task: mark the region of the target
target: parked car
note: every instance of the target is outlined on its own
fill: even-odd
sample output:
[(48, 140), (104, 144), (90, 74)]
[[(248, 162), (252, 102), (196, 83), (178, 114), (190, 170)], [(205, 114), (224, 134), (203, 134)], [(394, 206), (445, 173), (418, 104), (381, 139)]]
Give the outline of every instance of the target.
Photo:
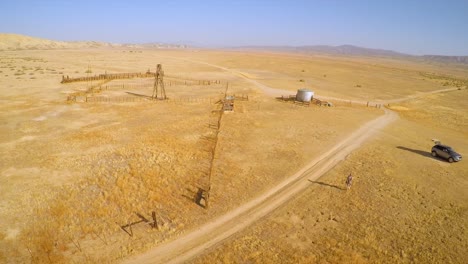
[(454, 151), (451, 147), (445, 145), (437, 144), (432, 147), (431, 153), (433, 157), (439, 157), (443, 158), (447, 160), (451, 163), (455, 161), (460, 161), (462, 158), (462, 156), (458, 153)]

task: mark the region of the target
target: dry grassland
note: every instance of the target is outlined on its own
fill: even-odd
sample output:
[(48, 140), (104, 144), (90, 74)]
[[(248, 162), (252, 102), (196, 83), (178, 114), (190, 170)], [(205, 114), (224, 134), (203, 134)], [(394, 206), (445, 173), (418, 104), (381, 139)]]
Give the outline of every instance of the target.
[[(112, 262), (148, 249), (190, 230), (246, 202), (279, 182), (365, 122), (382, 114), (381, 110), (373, 108), (340, 106), (332, 108), (312, 107), (308, 108), (280, 102), (265, 96), (252, 84), (219, 69), (185, 60), (204, 61), (236, 69), (268, 85), (293, 91), (304, 84), (293, 80), (306, 79), (318, 93), (361, 99), (372, 98), (396, 98), (410, 94), (413, 81), (423, 91), (441, 89), (435, 81), (416, 79), (416, 72), (404, 65), (398, 70), (384, 68), (386, 61), (367, 69), (354, 59), (316, 57), (312, 58), (266, 54), (251, 54), (247, 56), (237, 52), (120, 50), (31, 51), (0, 52), (1, 71), (0, 140), (0, 220), (0, 260), (7, 263), (28, 262)], [(206, 86), (166, 86), (169, 102), (66, 103), (67, 94), (85, 89), (97, 83), (60, 84), (61, 75), (82, 76), (91, 68), (91, 74), (144, 71), (162, 62), (166, 74), (191, 78), (221, 80), (223, 84)], [(349, 219), (362, 220), (360, 213), (367, 204), (361, 201), (359, 188), (364, 188), (363, 179), (368, 179), (360, 171), (355, 188), (349, 193), (311, 183), (311, 190), (326, 189), (322, 196), (307, 198), (312, 210), (320, 221), (325, 222), (329, 212), (345, 212), (337, 224)], [(226, 81), (230, 83), (230, 93), (249, 94), (251, 101), (236, 102), (235, 111), (224, 116), (220, 131), (209, 211), (193, 203), (193, 197), (198, 187), (206, 186), (214, 131), (209, 125), (216, 121), (217, 113), (211, 112), (221, 107), (214, 103), (223, 95)], [(145, 88), (152, 80), (113, 81), (106, 84), (115, 88), (92, 95), (112, 98), (128, 96), (127, 92), (151, 95), (151, 88)], [(371, 151), (361, 166), (373, 174), (375, 168), (393, 160), (396, 165), (402, 150), (392, 148), (390, 153), (382, 146)], [(356, 199), (356, 210), (347, 212), (346, 203), (334, 203), (324, 195)], [(152, 229), (148, 223), (142, 222), (125, 228), (132, 236), (120, 228), (145, 218), (151, 220), (152, 211), (156, 213), (159, 229)], [(363, 68), (361, 80), (349, 79), (357, 67)], [(340, 177), (347, 162), (325, 177)], [(219, 254), (234, 262), (237, 257), (222, 249)], [(464, 162), (451, 167), (438, 161), (448, 172), (464, 166)], [(260, 262), (269, 251), (265, 249), (252, 259)], [(371, 158), (381, 153), (390, 157), (388, 161)], [(285, 217), (280, 224), (288, 228), (292, 225)], [(405, 187), (404, 182), (392, 189), (395, 193)], [(370, 246), (381, 234), (374, 232), (374, 239), (365, 243)], [(424, 165), (434, 160), (418, 156)], [(415, 191), (408, 193), (408, 201), (418, 195)], [(434, 66), (420, 66), (425, 70), (435, 71)], [(362, 89), (353, 88), (357, 81), (363, 84)], [(427, 140), (411, 134), (421, 144)], [(310, 242), (300, 246), (310, 251)], [(418, 213), (413, 216), (422, 221), (423, 216)], [(466, 153), (466, 146), (461, 145), (460, 152)], [(466, 107), (464, 111), (459, 118), (466, 118)], [(455, 208), (464, 208), (458, 203), (454, 203)], [(236, 251), (243, 252), (244, 248), (235, 247)], [(131, 84), (140, 86), (134, 89), (129, 88)], [(263, 236), (260, 243), (268, 243)], [(386, 217), (375, 212), (375, 217)]]
[[(210, 263), (215, 262), (234, 263), (466, 263), (468, 243), (468, 178), (468, 166), (466, 161), (450, 164), (444, 160), (432, 158), (430, 152), (432, 138), (437, 138), (452, 146), (461, 153), (468, 153), (467, 90), (463, 90), (429, 96), (393, 106), (401, 115), (401, 120), (384, 130), (378, 137), (350, 156), (333, 170), (311, 184), (309, 189), (257, 224), (215, 249), (196, 259), (191, 263)], [(354, 184), (350, 191), (346, 191), (344, 181), (349, 172), (354, 174)]]

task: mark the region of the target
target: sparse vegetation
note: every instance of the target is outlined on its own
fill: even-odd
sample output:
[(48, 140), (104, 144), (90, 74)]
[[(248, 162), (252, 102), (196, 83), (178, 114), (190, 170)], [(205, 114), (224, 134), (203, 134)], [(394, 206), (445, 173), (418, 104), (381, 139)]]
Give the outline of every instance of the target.
[[(168, 75), (173, 71), (185, 76), (214, 76), (230, 82), (229, 92), (250, 94), (251, 101), (236, 103), (235, 111), (227, 115), (220, 134), (220, 151), (215, 160), (210, 211), (193, 203), (194, 192), (207, 181), (206, 176), (212, 112), (219, 106), (202, 102), (189, 103), (159, 102), (142, 100), (137, 103), (66, 103), (55, 99), (65, 97), (62, 92), (87, 91), (87, 83), (59, 85), (59, 69), (80, 73), (73, 61), (74, 51), (30, 51), (26, 53), (49, 58), (51, 62), (41, 67), (24, 66), (15, 58), (9, 72), (19, 77), (0, 80), (7, 98), (16, 98), (10, 102), (5, 99), (0, 116), (4, 125), (0, 140), (3, 147), (0, 166), (3, 175), (0, 218), (0, 262), (35, 263), (114, 263), (197, 227), (245, 203), (289, 176), (366, 121), (382, 114), (380, 109), (336, 104), (335, 108), (305, 107), (272, 101), (250, 83), (226, 72), (208, 66), (168, 59)], [(365, 147), (364, 155), (350, 155), (343, 166), (334, 168), (321, 184), (311, 183), (309, 193), (262, 220), (247, 236), (239, 233), (239, 239), (220, 246), (200, 262), (297, 262), (385, 262), (438, 261), (449, 255), (455, 263), (466, 243), (462, 229), (466, 199), (450, 200), (461, 187), (451, 185), (451, 180), (467, 172), (463, 166), (454, 167), (408, 151), (402, 153), (394, 147), (405, 142), (420, 150), (430, 133), (442, 134), (435, 122), (456, 126), (450, 138), (460, 143), (460, 152), (465, 152), (466, 108), (464, 95), (452, 98), (436, 97), (419, 101), (428, 108), (424, 112), (413, 105), (399, 115), (406, 121), (377, 137), (391, 137)], [(201, 51), (190, 55), (194, 59), (244, 71), (262, 84), (295, 92), (308, 77), (300, 72), (316, 72), (310, 79), (318, 96), (365, 96), (391, 99), (413, 94), (415, 90), (423, 92), (440, 89), (439, 81), (421, 81), (418, 72), (374, 67), (361, 67), (357, 62), (335, 58), (302, 59), (280, 55), (227, 53), (224, 57)], [(166, 86), (170, 99), (196, 95), (218, 99), (225, 87), (180, 86)], [(154, 62), (154, 58), (169, 51), (150, 51), (137, 62), (119, 61), (114, 68), (146, 67)], [(121, 228), (141, 219), (136, 213), (149, 220), (153, 211), (157, 214), (159, 229), (153, 229), (145, 222), (133, 225), (133, 237)], [(341, 187), (343, 180), (341, 176), (351, 170), (356, 173), (356, 185), (347, 193), (329, 185)], [(126, 87), (103, 91), (98, 96), (119, 96), (127, 91), (147, 95), (152, 93), (147, 87), (134, 91)], [(117, 60), (120, 52), (101, 50), (96, 61)], [(423, 235), (431, 231), (448, 246), (432, 250), (431, 245), (441, 243)], [(70, 64), (56, 59), (57, 53), (71, 55)], [(357, 75), (363, 83), (362, 89), (351, 89)], [(186, 52), (170, 51), (169, 56), (186, 57)], [(328, 71), (333, 79), (320, 78), (320, 71)], [(438, 100), (453, 102), (439, 109)], [(451, 107), (457, 107), (457, 112), (444, 112)], [(417, 125), (405, 127), (408, 122), (421, 122)], [(346, 228), (350, 225), (356, 228), (354, 234)], [(120, 80), (108, 85), (121, 87)], [(403, 166), (404, 160), (411, 160), (411, 164)], [(393, 219), (384, 218), (390, 211)], [(17, 233), (6, 231), (17, 227)], [(423, 172), (425, 178), (415, 177)], [(405, 215), (407, 209), (414, 214)]]
[(423, 81), (424, 80), (426, 79), (440, 83), (444, 86), (463, 87), (468, 87), (468, 79), (464, 79), (452, 77), (450, 76), (437, 74), (431, 73), (420, 72), (420, 75), (424, 77)]

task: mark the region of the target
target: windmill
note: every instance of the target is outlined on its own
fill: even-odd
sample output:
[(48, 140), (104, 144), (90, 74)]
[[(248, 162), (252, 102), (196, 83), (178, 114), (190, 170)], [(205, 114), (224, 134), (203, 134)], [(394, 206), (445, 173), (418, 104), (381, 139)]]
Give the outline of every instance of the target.
[(164, 76), (164, 71), (162, 70), (162, 66), (161, 64), (157, 64), (157, 70), (156, 68), (154, 87), (152, 97), (152, 99), (166, 100), (167, 99), (165, 91), (163, 78)]

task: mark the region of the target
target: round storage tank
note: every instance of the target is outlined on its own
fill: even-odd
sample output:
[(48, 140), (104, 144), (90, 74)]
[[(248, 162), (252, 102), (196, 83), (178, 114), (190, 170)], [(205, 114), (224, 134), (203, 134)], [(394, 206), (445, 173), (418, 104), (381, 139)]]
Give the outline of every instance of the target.
[(310, 102), (314, 95), (314, 92), (308, 89), (298, 89), (296, 96), (296, 100), (302, 102)]

